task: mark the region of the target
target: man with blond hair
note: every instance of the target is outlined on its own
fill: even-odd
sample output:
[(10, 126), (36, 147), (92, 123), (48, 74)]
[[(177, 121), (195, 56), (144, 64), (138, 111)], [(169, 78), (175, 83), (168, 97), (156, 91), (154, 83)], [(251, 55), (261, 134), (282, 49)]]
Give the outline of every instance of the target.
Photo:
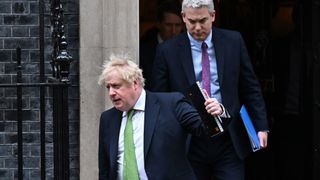
[[(114, 107), (102, 113), (100, 120), (99, 143), (99, 180), (147, 180), (197, 180), (189, 163), (185, 152), (187, 132), (189, 132), (196, 136), (207, 134), (207, 130), (204, 125), (197, 112), (180, 93), (154, 93), (144, 90), (144, 80), (141, 69), (127, 56), (119, 55), (111, 55), (110, 61), (106, 61), (101, 75), (99, 79), (99, 84), (105, 86), (110, 99)], [(211, 109), (210, 102), (207, 107), (208, 111)]]

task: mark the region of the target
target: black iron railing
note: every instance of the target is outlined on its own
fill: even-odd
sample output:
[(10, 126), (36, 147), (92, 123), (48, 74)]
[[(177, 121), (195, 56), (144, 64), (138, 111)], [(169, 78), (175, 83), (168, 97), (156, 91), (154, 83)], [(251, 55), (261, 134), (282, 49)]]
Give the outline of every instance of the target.
[(39, 72), (40, 82), (24, 83), (22, 79), (21, 48), (19, 46), (16, 50), (17, 56), (17, 78), (16, 83), (6, 84), (0, 84), (0, 88), (16, 88), (17, 104), (17, 142), (18, 150), (17, 154), (18, 168), (18, 179), (22, 180), (24, 167), (23, 166), (23, 122), (22, 89), (28, 87), (38, 87), (40, 94), (40, 152), (41, 150), (40, 165), (41, 179), (46, 180), (46, 140), (45, 91), (48, 87), (52, 91), (53, 105), (52, 113), (53, 123), (54, 175), (54, 179), (61, 180), (69, 180), (69, 129), (68, 106), (68, 89), (70, 85), (69, 78), (68, 79), (70, 66), (72, 59), (67, 50), (67, 46), (66, 37), (64, 32), (63, 11), (60, 0), (51, 0), (51, 14), (50, 12), (53, 48), (51, 62), (52, 70), (52, 77), (45, 77), (45, 63), (44, 52), (45, 46), (44, 29), (45, 5), (44, 0), (39, 0), (39, 44), (40, 74)]

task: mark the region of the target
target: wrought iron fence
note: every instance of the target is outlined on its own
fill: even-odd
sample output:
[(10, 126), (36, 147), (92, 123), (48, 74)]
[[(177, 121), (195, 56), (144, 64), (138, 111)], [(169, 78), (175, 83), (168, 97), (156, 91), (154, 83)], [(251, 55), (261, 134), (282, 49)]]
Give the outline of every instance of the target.
[(23, 135), (24, 137), (23, 128), (23, 88), (36, 87), (39, 89), (40, 99), (39, 97), (40, 111), (40, 176), (42, 180), (46, 179), (46, 114), (45, 93), (48, 88), (52, 92), (52, 96), (53, 138), (54, 179), (65, 180), (69, 179), (69, 129), (68, 106), (68, 89), (71, 84), (68, 78), (72, 59), (71, 55), (67, 52), (67, 46), (68, 46), (64, 30), (63, 11), (60, 0), (50, 0), (51, 8), (50, 16), (53, 48), (51, 60), (52, 73), (52, 77), (45, 77), (45, 61), (44, 54), (45, 44), (44, 31), (45, 5), (44, 0), (39, 0), (39, 52), (40, 65), (39, 82), (24, 83), (22, 77), (21, 48), (17, 47), (16, 51), (17, 65), (16, 63), (17, 74), (16, 83), (4, 84), (0, 84), (0, 88), (12, 88), (16, 89), (16, 95), (17, 113), (16, 117), (17, 125), (17, 156), (18, 168), (17, 175), (19, 180), (23, 179), (24, 160), (23, 149)]

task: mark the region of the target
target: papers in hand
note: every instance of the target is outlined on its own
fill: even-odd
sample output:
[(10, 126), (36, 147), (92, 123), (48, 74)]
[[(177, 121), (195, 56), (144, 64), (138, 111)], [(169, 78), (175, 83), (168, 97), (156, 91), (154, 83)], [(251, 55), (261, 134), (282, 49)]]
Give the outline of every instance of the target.
[(207, 129), (210, 136), (214, 136), (224, 131), (223, 126), (222, 128), (221, 120), (219, 116), (213, 116), (207, 112), (207, 111), (204, 104), (206, 99), (210, 97), (203, 91), (199, 82), (197, 82), (191, 86), (186, 92), (185, 96), (192, 102), (193, 106), (197, 109), (199, 114)]
[(256, 131), (252, 123), (252, 121), (244, 105), (243, 104), (240, 110), (240, 115), (246, 129), (250, 142), (252, 149), (253, 152), (257, 151), (261, 149), (259, 139), (257, 135)]

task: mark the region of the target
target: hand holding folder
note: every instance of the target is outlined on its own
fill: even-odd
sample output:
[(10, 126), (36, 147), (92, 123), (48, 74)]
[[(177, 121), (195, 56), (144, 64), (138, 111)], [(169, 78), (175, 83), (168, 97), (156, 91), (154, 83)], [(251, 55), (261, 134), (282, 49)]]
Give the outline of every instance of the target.
[(192, 103), (195, 108), (197, 109), (199, 114), (205, 125), (207, 129), (207, 131), (210, 136), (214, 136), (224, 131), (223, 126), (222, 128), (221, 120), (219, 116), (213, 116), (207, 112), (207, 111), (204, 104), (207, 98), (209, 98), (208, 94), (205, 93), (202, 89), (198, 81), (197, 83), (193, 84), (187, 91), (185, 95)]
[(253, 152), (260, 150), (261, 148), (258, 136), (256, 131), (252, 123), (252, 121), (244, 105), (243, 104), (240, 110), (240, 115), (246, 129), (250, 142)]

